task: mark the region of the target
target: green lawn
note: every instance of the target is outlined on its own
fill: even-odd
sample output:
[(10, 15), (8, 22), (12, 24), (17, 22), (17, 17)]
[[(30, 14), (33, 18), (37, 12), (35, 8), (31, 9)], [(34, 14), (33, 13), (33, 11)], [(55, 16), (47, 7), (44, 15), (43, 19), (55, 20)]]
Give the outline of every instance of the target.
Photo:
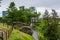
[(2, 24), (4, 23), (0, 23), (0, 28), (4, 28), (9, 29), (11, 28), (11, 26), (6, 24), (7, 23)]
[(12, 32), (12, 33), (8, 40), (33, 40), (35, 39), (31, 36), (25, 33), (21, 32), (18, 30), (14, 29)]
[[(14, 29), (11, 34), (8, 40), (33, 40), (35, 39), (31, 36), (18, 30), (16, 29)], [(1, 23), (0, 24), (0, 28), (10, 29), (11, 27), (11, 26), (4, 23), (5, 24)]]
[(58, 33), (60, 36), (60, 24), (58, 27)]

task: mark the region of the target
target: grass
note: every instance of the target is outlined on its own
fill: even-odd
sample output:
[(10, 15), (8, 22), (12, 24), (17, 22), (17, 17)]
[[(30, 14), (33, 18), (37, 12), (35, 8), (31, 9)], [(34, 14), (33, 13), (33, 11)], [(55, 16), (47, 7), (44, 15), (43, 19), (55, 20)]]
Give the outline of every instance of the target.
[(12, 33), (9, 39), (7, 40), (33, 40), (35, 39), (31, 36), (25, 33), (21, 32), (18, 30), (14, 29), (12, 32)]
[(60, 24), (58, 27), (58, 33), (60, 36)]
[[(33, 40), (35, 39), (31, 36), (18, 30), (14, 29), (11, 34), (8, 40)], [(5, 24), (1, 23), (0, 24), (0, 28), (4, 28), (8, 30), (9, 28), (10, 30), (11, 26), (4, 23)]]
[(4, 28), (9, 29), (11, 28), (11, 26), (4, 23), (5, 24), (1, 23), (0, 24), (0, 28)]

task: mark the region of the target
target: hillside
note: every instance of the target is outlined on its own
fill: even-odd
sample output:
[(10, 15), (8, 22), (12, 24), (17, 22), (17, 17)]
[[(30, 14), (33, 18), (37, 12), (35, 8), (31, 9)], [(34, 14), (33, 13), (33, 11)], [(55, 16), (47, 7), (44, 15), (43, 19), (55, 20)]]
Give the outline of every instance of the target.
[[(9, 40), (33, 40), (35, 39), (31, 36), (18, 30), (17, 29), (13, 29), (12, 33), (10, 34), (9, 38), (7, 38)], [(0, 24), (0, 29), (3, 30), (8, 30), (6, 31), (11, 30), (11, 26), (4, 23), (5, 24), (1, 23)], [(5, 37), (2, 39), (6, 39), (6, 37), (5, 35)], [(3, 36), (4, 36), (4, 35), (3, 34)]]
[(31, 36), (25, 33), (21, 32), (18, 30), (14, 29), (12, 32), (12, 33), (9, 39), (7, 40), (33, 40), (35, 39)]

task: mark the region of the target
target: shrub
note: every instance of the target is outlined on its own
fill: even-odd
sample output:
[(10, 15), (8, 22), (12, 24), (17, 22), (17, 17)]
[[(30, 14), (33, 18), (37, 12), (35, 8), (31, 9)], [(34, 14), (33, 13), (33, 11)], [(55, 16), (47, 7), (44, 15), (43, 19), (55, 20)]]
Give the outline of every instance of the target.
[(19, 30), (30, 35), (34, 34), (33, 33), (31, 29), (27, 27), (23, 27), (23, 28)]

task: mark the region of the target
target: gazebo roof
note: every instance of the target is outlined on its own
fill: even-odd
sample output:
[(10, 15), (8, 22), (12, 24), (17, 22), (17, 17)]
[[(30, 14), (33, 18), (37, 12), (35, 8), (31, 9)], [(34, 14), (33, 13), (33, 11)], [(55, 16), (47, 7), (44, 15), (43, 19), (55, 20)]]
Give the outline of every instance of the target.
[(30, 19), (37, 19), (37, 17), (33, 17)]

